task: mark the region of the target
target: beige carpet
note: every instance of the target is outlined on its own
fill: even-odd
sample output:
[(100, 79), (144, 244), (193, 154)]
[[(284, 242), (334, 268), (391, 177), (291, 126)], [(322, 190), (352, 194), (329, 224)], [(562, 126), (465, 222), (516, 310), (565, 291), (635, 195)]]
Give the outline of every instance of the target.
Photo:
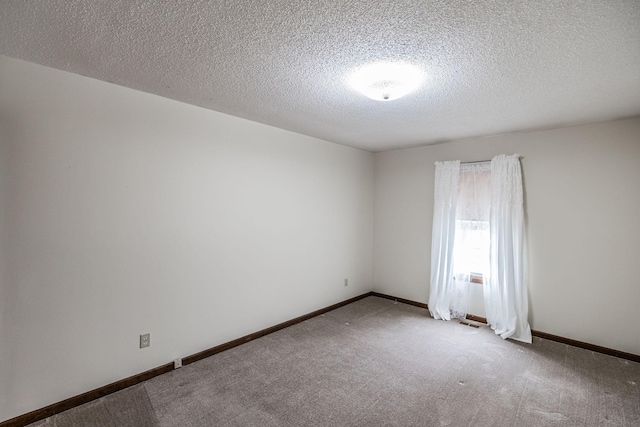
[(138, 385), (39, 422), (31, 426), (173, 426), (177, 427), (226, 426), (533, 426), (640, 426), (640, 364), (537, 338), (529, 345), (502, 340), (485, 326), (475, 328), (457, 323), (431, 320), (426, 310), (375, 297), (370, 297), (248, 343)]

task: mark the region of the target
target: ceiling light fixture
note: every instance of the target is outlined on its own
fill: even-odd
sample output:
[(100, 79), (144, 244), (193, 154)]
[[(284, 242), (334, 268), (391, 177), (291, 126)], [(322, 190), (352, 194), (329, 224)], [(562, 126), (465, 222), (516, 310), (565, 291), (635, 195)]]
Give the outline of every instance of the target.
[(381, 62), (364, 66), (359, 68), (352, 73), (349, 79), (350, 86), (373, 100), (384, 101), (389, 101), (397, 99), (411, 92), (419, 87), (424, 80), (424, 75), (422, 71), (416, 67), (405, 63), (399, 63)]

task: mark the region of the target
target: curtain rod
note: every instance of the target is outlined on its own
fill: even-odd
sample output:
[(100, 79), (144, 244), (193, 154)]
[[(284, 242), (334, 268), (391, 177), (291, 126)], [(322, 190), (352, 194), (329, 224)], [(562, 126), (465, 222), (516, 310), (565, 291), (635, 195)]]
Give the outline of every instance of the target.
[(482, 161), (464, 162), (459, 163), (462, 165), (469, 164), (491, 163), (491, 160), (484, 160)]

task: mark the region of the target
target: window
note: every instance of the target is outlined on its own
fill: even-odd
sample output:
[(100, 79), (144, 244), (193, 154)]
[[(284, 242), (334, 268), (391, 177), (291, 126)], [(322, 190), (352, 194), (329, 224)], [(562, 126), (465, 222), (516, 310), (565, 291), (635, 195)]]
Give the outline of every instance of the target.
[(454, 258), (454, 276), (459, 280), (481, 284), (486, 281), (489, 275), (490, 263), (490, 223), (491, 191), (491, 169), (489, 161), (480, 163), (461, 164), (459, 174), (455, 231)]

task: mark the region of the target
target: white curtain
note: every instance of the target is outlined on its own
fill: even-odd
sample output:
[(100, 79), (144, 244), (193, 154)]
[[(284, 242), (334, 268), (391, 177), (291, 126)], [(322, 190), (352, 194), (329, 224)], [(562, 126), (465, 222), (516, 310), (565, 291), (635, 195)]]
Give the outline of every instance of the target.
[(459, 161), (436, 162), (434, 194), (434, 205), (432, 237), (430, 295), (428, 303), (429, 311), (434, 319), (451, 320), (450, 307), (453, 296), (453, 255), (455, 235), (456, 209), (460, 163)]
[[(518, 155), (494, 157), (490, 164), (460, 165), (460, 161), (436, 162), (430, 292), (428, 307), (433, 318), (448, 320), (452, 318), (466, 316), (470, 273), (481, 273), (483, 278), (483, 290), (488, 324), (502, 337), (531, 343), (531, 333), (528, 321), (528, 306), (525, 255), (523, 193), (521, 169)], [(487, 249), (487, 237), (490, 242)]]
[(491, 273), (488, 283), (484, 288), (484, 295), (487, 320), (492, 329), (503, 338), (509, 338), (531, 344), (531, 332), (528, 320), (528, 308), (526, 262), (524, 235), (524, 218), (522, 174), (518, 155), (501, 155), (493, 158), (491, 162), (490, 260)]

